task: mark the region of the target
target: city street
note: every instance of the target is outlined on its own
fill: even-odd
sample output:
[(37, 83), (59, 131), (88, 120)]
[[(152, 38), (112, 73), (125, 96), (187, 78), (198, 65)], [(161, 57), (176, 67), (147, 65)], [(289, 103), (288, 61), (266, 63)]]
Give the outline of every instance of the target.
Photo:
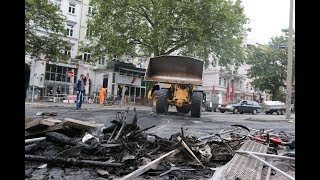
[[(160, 115), (153, 114), (150, 107), (137, 105), (130, 105), (126, 121), (131, 122), (134, 114), (133, 107), (136, 107), (138, 115), (138, 125), (140, 129), (155, 125), (155, 126), (147, 131), (147, 133), (152, 133), (164, 138), (170, 138), (170, 136), (178, 132), (181, 132), (181, 127), (183, 127), (185, 136), (192, 136), (201, 137), (209, 134), (218, 133), (223, 129), (229, 127), (233, 124), (238, 124), (246, 126), (249, 128), (260, 129), (274, 129), (277, 134), (280, 131), (294, 135), (295, 129), (294, 118), (290, 122), (282, 115), (266, 115), (261, 113), (256, 115), (248, 114), (235, 114), (228, 112), (223, 113), (217, 112), (202, 112), (201, 118), (194, 118), (190, 117), (190, 113), (185, 115), (177, 113), (175, 107), (169, 107), (169, 113), (165, 115), (160, 114)], [(25, 117), (34, 119), (43, 118), (51, 118), (63, 120), (63, 119), (68, 118), (76, 119), (86, 121), (94, 121), (97, 123), (101, 123), (108, 127), (111, 125), (111, 121), (115, 119), (117, 112), (124, 112), (128, 106), (105, 106), (103, 107), (97, 104), (83, 104), (83, 110), (76, 110), (75, 104), (49, 103), (25, 103)], [(35, 178), (36, 179), (44, 179), (51, 176), (54, 179), (61, 179), (62, 177), (66, 179), (104, 179), (97, 176), (95, 169), (90, 167), (86, 168), (73, 167), (67, 168), (56, 167), (46, 168), (37, 168), (40, 163), (33, 162), (26, 164), (25, 170), (26, 176)], [(56, 112), (58, 116), (37, 116), (38, 112)], [(51, 151), (46, 153), (50, 155)]]
[[(138, 114), (138, 124), (142, 129), (153, 125), (157, 125), (155, 127), (148, 130), (147, 133), (154, 133), (161, 137), (169, 138), (173, 134), (181, 131), (182, 126), (185, 130), (185, 134), (188, 135), (202, 136), (207, 134), (216, 133), (233, 124), (238, 124), (246, 126), (250, 128), (259, 129), (274, 129), (276, 132), (283, 131), (287, 133), (295, 133), (295, 124), (291, 121), (285, 119), (285, 115), (267, 115), (263, 113), (259, 113), (255, 115), (249, 114), (234, 114), (230, 112), (221, 113), (219, 112), (202, 112), (201, 118), (196, 118), (190, 117), (190, 114), (178, 114), (174, 106), (169, 108), (169, 113), (165, 115), (163, 114), (158, 115), (150, 113), (151, 108), (146, 106), (138, 106), (129, 105), (129, 113), (127, 116), (127, 121), (131, 121), (133, 114), (133, 107), (136, 107)], [(96, 104), (83, 104), (83, 110), (76, 110), (75, 105), (73, 104), (42, 103), (36, 104), (26, 103), (25, 114), (26, 117), (37, 118), (37, 112), (48, 111), (57, 112), (58, 116), (52, 116), (52, 118), (59, 119), (70, 118), (87, 121), (94, 121), (98, 123), (102, 123), (107, 127), (112, 124), (109, 122), (116, 118), (116, 113), (119, 111), (124, 111), (128, 106), (107, 106), (102, 107)], [(293, 113), (291, 117), (295, 117)]]

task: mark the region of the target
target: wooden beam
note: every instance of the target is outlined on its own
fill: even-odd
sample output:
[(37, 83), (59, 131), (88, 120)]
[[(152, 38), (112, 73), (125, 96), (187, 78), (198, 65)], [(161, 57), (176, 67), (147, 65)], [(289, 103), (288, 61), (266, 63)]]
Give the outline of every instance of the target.
[(34, 120), (26, 123), (25, 126), (25, 130), (29, 131), (33, 131), (34, 130), (46, 128), (46, 127), (51, 126), (55, 124), (54, 122), (48, 121), (44, 119), (40, 119), (42, 120)]
[(182, 139), (179, 135), (177, 138), (179, 142), (180, 140), (181, 142), (181, 144), (186, 148), (184, 149), (188, 149), (187, 150), (192, 156), (193, 157), (194, 157), (197, 162), (204, 168), (205, 168), (203, 164), (201, 162), (195, 155), (187, 145)]
[(60, 164), (65, 165), (71, 165), (81, 167), (85, 166), (90, 167), (104, 167), (102, 168), (111, 167), (120, 167), (123, 165), (120, 163), (113, 163), (97, 161), (85, 160), (78, 160), (74, 158), (68, 158), (54, 157), (50, 157), (31, 155), (25, 154), (25, 161), (30, 161), (39, 162), (50, 163), (56, 165)]
[(121, 178), (120, 180), (131, 180), (135, 179), (142, 174), (149, 170), (153, 168), (156, 168), (159, 164), (161, 162), (166, 158), (173, 155), (177, 154), (177, 153), (181, 150), (175, 149), (163, 155), (149, 163), (141, 167), (127, 175)]

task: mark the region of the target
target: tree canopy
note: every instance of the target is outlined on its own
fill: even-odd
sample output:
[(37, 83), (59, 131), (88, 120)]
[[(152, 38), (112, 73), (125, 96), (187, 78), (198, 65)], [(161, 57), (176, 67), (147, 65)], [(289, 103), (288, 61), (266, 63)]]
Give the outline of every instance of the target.
[(90, 38), (93, 42), (82, 47), (90, 50), (94, 61), (106, 55), (110, 56), (127, 54), (128, 55), (148, 57), (152, 55), (156, 56), (172, 54), (191, 56), (198, 58), (205, 61), (206, 67), (209, 63), (209, 54), (213, 53), (213, 60), (222, 65), (234, 64), (239, 65), (244, 60), (244, 54), (242, 45), (243, 35), (246, 30), (244, 27), (248, 20), (244, 13), (243, 7), (240, 0), (234, 2), (230, 0), (129, 0), (90, 0), (95, 9), (95, 13), (88, 26), (92, 33)]
[[(247, 73), (248, 77), (253, 79), (252, 84), (255, 88), (258, 88), (263, 91), (266, 91), (272, 94), (272, 100), (279, 100), (283, 97), (281, 97), (280, 87), (286, 87), (285, 85), (287, 72), (288, 50), (287, 51), (288, 37), (288, 29), (282, 30), (284, 34), (280, 36), (273, 37), (269, 43), (265, 45), (258, 47), (254, 47), (249, 48), (248, 52), (248, 56), (247, 63), (251, 65), (251, 66)], [(293, 50), (293, 67), (295, 67), (294, 54), (295, 54)], [(293, 69), (293, 80), (295, 76), (294, 69)]]
[(64, 24), (65, 22), (65, 17), (59, 12), (59, 8), (51, 4), (46, 0), (26, 0), (25, 3), (25, 53), (39, 58), (40, 57), (53, 61), (60, 60), (66, 60), (68, 57), (64, 54), (65, 50), (70, 50), (71, 47), (69, 43), (66, 38), (66, 32)]

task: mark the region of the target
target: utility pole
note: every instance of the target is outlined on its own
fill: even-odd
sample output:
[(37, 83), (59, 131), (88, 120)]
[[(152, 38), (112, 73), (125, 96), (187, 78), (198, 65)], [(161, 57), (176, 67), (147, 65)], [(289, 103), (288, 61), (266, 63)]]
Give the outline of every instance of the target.
[(286, 104), (286, 119), (290, 119), (291, 117), (291, 106), (292, 80), (292, 64), (293, 46), (293, 7), (293, 0), (290, 0), (290, 6), (289, 25), (289, 33), (288, 50), (288, 54), (287, 73), (287, 79)]

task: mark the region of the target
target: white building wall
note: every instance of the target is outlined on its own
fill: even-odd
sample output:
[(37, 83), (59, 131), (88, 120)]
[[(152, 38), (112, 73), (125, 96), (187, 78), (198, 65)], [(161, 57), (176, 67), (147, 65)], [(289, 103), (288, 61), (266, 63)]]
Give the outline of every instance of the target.
[[(62, 0), (61, 3), (61, 8), (63, 15), (65, 15), (67, 19), (65, 27), (67, 28), (67, 25), (73, 25), (73, 33), (72, 37), (69, 37), (70, 42), (72, 46), (71, 51), (71, 58), (75, 58), (77, 56), (78, 52), (78, 45), (80, 33), (81, 18), (82, 6), (82, 1), (80, 0)], [(69, 3), (71, 3), (75, 4), (75, 13), (73, 14), (68, 12), (69, 8)]]

